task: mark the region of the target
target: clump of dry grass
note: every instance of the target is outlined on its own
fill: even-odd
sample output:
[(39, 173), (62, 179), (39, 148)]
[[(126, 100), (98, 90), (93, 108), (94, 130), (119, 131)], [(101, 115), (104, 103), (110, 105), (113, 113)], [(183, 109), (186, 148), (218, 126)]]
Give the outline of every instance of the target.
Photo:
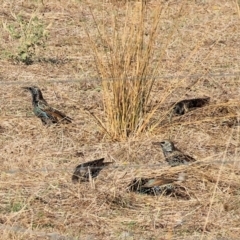
[[(126, 14), (124, 22), (120, 22), (120, 14), (114, 10), (110, 30), (105, 26), (102, 31), (98, 28), (99, 32), (100, 46), (89, 36), (91, 46), (94, 50), (95, 63), (97, 67), (99, 75), (102, 81), (103, 91), (103, 98), (105, 113), (106, 113), (107, 123), (104, 127), (113, 139), (120, 139), (128, 137), (131, 134), (137, 134), (145, 130), (148, 122), (146, 115), (146, 107), (149, 101), (149, 97), (154, 83), (156, 70), (158, 65), (152, 66), (152, 60), (156, 57), (154, 54), (154, 47), (160, 19), (162, 8), (159, 4), (150, 16), (144, 3), (141, 1), (134, 4), (127, 3), (126, 8)], [(150, 20), (146, 26), (147, 18)]]

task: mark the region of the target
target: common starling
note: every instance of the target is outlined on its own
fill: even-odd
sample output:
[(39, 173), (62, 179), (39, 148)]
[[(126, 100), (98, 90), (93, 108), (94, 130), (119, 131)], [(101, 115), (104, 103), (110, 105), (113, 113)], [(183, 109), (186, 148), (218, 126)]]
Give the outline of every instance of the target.
[(172, 116), (175, 115), (182, 115), (188, 112), (197, 108), (200, 108), (208, 104), (210, 100), (210, 97), (205, 97), (207, 98), (202, 98), (188, 99), (182, 100), (174, 104), (173, 103), (173, 108), (171, 112), (170, 119), (171, 121)]
[(128, 189), (131, 191), (143, 194), (154, 195), (167, 195), (175, 197), (179, 197), (187, 199), (189, 199), (189, 195), (186, 190), (186, 188), (181, 183), (185, 181), (185, 177), (186, 177), (184, 173), (180, 173), (176, 174), (170, 177), (164, 176), (152, 178), (143, 178), (135, 179), (129, 184)]
[(60, 122), (69, 123), (73, 122), (72, 121), (72, 119), (56, 109), (49, 106), (47, 102), (43, 97), (41, 90), (37, 87), (36, 86), (32, 86), (30, 87), (23, 87), (23, 89), (26, 89), (30, 91), (32, 96), (32, 99), (33, 111), (36, 116), (40, 118), (43, 124), (44, 125), (48, 125)]
[(169, 140), (163, 140), (160, 142), (154, 142), (151, 144), (161, 146), (162, 150), (166, 160), (170, 166), (174, 167), (175, 166), (191, 163), (196, 161), (194, 158), (181, 152), (180, 150), (175, 147), (173, 143)]
[(172, 193), (174, 189), (173, 182), (175, 182), (171, 179), (167, 179), (149, 178), (138, 178), (140, 179), (135, 179), (129, 184), (128, 189), (131, 191), (140, 193), (144, 194), (153, 195), (159, 195), (161, 194), (168, 195)]
[(83, 163), (77, 166), (72, 176), (72, 181), (73, 183), (89, 181), (90, 176), (91, 177), (93, 178), (97, 177), (101, 170), (105, 167), (113, 163), (111, 162), (103, 162), (104, 160), (104, 158), (100, 158), (102, 159), (99, 159)]

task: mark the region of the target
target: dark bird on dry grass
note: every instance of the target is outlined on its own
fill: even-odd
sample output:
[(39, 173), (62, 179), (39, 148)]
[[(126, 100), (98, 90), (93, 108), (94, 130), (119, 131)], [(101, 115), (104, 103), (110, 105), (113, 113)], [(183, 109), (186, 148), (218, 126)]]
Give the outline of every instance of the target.
[(77, 166), (72, 176), (72, 181), (73, 183), (89, 181), (89, 178), (93, 178), (97, 177), (101, 170), (105, 167), (113, 163), (111, 162), (103, 162), (104, 160), (104, 158), (100, 158), (102, 159), (99, 159), (83, 163)]
[(35, 86), (30, 86), (32, 87), (23, 87), (23, 89), (29, 90), (32, 96), (32, 101), (33, 111), (36, 116), (42, 120), (43, 125), (48, 125), (61, 122), (66, 123), (71, 123), (72, 121), (72, 119), (61, 112), (54, 108), (50, 107), (46, 100), (44, 99), (41, 91), (39, 88)]
[(178, 176), (167, 177), (161, 176), (162, 177), (150, 178), (143, 178), (135, 179), (129, 184), (128, 189), (131, 191), (143, 194), (154, 195), (166, 195), (174, 197), (178, 197), (186, 199), (189, 199), (189, 195), (186, 189), (182, 184), (183, 181), (185, 181), (185, 174), (181, 173), (180, 173), (176, 175)]
[(172, 167), (185, 164), (191, 163), (196, 161), (194, 158), (188, 155), (183, 153), (178, 149), (177, 149), (171, 141), (166, 139), (167, 140), (163, 140), (160, 142), (153, 142), (152, 144), (154, 145), (161, 146), (165, 159), (168, 163)]
[(167, 195), (171, 194), (173, 192), (174, 188), (173, 182), (175, 182), (171, 179), (167, 179), (143, 178), (138, 178), (140, 179), (135, 179), (129, 184), (128, 188), (129, 190), (134, 192), (146, 194), (151, 195), (161, 195), (159, 194)]
[(203, 107), (208, 104), (209, 104), (210, 100), (210, 97), (205, 97), (207, 98), (202, 98), (188, 99), (182, 100), (174, 104), (173, 107), (170, 118), (171, 119), (173, 115), (182, 115), (188, 112), (197, 108), (199, 108)]

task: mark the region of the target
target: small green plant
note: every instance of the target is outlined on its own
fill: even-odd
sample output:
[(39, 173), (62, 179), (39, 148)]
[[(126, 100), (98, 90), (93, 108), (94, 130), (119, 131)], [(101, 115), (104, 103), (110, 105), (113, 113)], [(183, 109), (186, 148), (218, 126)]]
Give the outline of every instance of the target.
[(32, 16), (29, 20), (20, 15), (15, 16), (14, 14), (14, 16), (15, 22), (14, 22), (10, 24), (4, 24), (4, 27), (8, 32), (12, 38), (18, 41), (18, 45), (17, 49), (15, 53), (10, 53), (9, 56), (13, 59), (24, 63), (28, 65), (33, 63), (34, 59), (36, 56), (36, 52), (37, 48), (42, 47), (40, 48), (45, 48), (46, 42), (48, 35), (48, 33), (44, 24), (37, 16)]
[(8, 211), (13, 212), (19, 212), (24, 206), (25, 205), (21, 202), (12, 202), (8, 207)]

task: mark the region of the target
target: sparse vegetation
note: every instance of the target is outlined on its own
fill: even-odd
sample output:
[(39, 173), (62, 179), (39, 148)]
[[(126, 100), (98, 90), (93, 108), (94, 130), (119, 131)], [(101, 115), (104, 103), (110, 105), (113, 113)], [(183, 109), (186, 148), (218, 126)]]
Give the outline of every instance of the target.
[(35, 58), (36, 61), (36, 54), (37, 48), (45, 48), (47, 39), (48, 33), (44, 24), (37, 16), (33, 15), (28, 19), (23, 17), (21, 14), (15, 15), (11, 14), (15, 21), (11, 23), (6, 22), (5, 21), (3, 25), (5, 29), (9, 34), (13, 40), (17, 41), (17, 49), (11, 49), (11, 52), (6, 52), (9, 58), (22, 62), (27, 65), (32, 64)]
[[(36, 9), (49, 32), (46, 49), (42, 48), (42, 42), (30, 56), (35, 64), (23, 65), (21, 60), (11, 62), (4, 56), (0, 58), (1, 95), (0, 128), (1, 165), (0, 184), (0, 223), (1, 239), (94, 239), (147, 239), (180, 239), (184, 240), (199, 239), (238, 239), (239, 233), (240, 195), (239, 133), (238, 118), (240, 102), (239, 97), (238, 51), (240, 42), (239, 19), (235, 1), (162, 1), (158, 10), (159, 1), (150, 0), (143, 6), (135, 1), (51, 1), (19, 1), (2, 3), (0, 14), (1, 24), (13, 24), (18, 29), (14, 16), (20, 13), (28, 23)], [(178, 176), (184, 171), (184, 179), (177, 183), (185, 191), (187, 198), (171, 196), (150, 196), (127, 191), (127, 187), (134, 178), (166, 177)], [(36, 84), (41, 88), (47, 101), (73, 118), (73, 122), (68, 125), (44, 127), (32, 112), (31, 97), (20, 88)], [(180, 149), (196, 159), (196, 164), (186, 169), (169, 167), (165, 164), (162, 152), (150, 143), (169, 137)], [(102, 170), (97, 179), (89, 183), (72, 184), (71, 177), (76, 165), (102, 157), (114, 162), (112, 166)], [(210, 105), (173, 118), (170, 124), (167, 116), (170, 104), (186, 98), (203, 97), (210, 96)], [(9, 32), (1, 28), (0, 50), (19, 56), (19, 39), (9, 38)], [(43, 56), (47, 59), (65, 59), (58, 64), (34, 60)], [(117, 110), (118, 106), (123, 120), (118, 126)], [(139, 103), (138, 92), (149, 99)], [(136, 103), (127, 109), (120, 106), (121, 101), (126, 104)], [(157, 24), (159, 30), (153, 35), (154, 41), (148, 42)], [(159, 24), (155, 18), (154, 10), (161, 14)], [(147, 85), (138, 85), (137, 79), (143, 79)], [(129, 86), (136, 88), (132, 96), (128, 90)], [(124, 97), (118, 94), (124, 89), (124, 84), (126, 89)], [(134, 13), (132, 18), (127, 17), (130, 10)], [(143, 86), (148, 86), (146, 92), (141, 92)], [(89, 112), (96, 117), (97, 121), (89, 116)], [(134, 112), (139, 117), (134, 121)], [(114, 29), (120, 33), (111, 34)], [(137, 123), (140, 117), (144, 122)], [(130, 43), (137, 47), (132, 49)]]

